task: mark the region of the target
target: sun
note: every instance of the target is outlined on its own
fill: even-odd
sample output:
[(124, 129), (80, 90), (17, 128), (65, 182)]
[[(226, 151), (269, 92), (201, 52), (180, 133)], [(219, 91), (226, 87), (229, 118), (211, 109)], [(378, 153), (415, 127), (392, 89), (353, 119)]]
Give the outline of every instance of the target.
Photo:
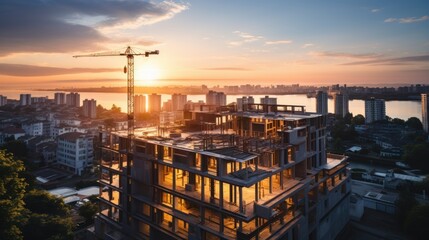
[(147, 63), (137, 66), (136, 64), (135, 73), (135, 78), (137, 85), (150, 86), (155, 85), (158, 79), (160, 79), (161, 75), (161, 71), (159, 67), (153, 64), (149, 63)]

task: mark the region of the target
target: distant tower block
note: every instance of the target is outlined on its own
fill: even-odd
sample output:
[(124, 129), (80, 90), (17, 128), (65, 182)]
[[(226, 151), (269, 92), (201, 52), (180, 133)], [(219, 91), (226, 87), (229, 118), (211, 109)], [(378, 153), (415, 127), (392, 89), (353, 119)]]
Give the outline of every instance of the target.
[(365, 101), (365, 123), (371, 123), (375, 121), (385, 120), (386, 116), (386, 112), (385, 101), (384, 99), (378, 99), (372, 98), (370, 99)]
[(340, 116), (343, 117), (349, 112), (348, 99), (348, 95), (344, 93), (336, 93), (334, 96), (335, 114), (336, 116)]
[(187, 95), (177, 94), (176, 93), (172, 95), (172, 110), (175, 111), (182, 111), (184, 108), (184, 106), (187, 102)]
[(161, 110), (161, 95), (159, 95), (154, 93), (150, 95), (149, 96), (149, 112), (160, 112)]
[(96, 100), (92, 99), (91, 100), (85, 99), (83, 102), (83, 113), (85, 117), (94, 118), (96, 118), (97, 114), (96, 113)]
[(146, 96), (144, 95), (138, 95), (134, 96), (134, 112), (135, 114), (139, 114), (146, 113)]
[(327, 115), (328, 113), (328, 95), (326, 92), (322, 91), (317, 91), (316, 96), (316, 111), (317, 113)]
[(423, 128), (425, 132), (429, 132), (429, 115), (428, 117), (429, 111), (429, 100), (428, 96), (429, 94), (425, 93), (427, 94), (421, 94), (421, 98), (422, 114), (422, 120)]

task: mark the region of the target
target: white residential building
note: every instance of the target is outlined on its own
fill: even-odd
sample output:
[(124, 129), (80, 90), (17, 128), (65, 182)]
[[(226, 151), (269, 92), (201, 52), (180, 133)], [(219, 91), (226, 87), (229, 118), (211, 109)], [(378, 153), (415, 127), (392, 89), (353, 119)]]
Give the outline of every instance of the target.
[(57, 163), (63, 166), (68, 170), (73, 172), (78, 175), (82, 175), (85, 169), (92, 167), (94, 155), (93, 146), (93, 137), (82, 133), (73, 132), (71, 133), (66, 133), (62, 135), (58, 136), (57, 157)]
[(34, 136), (43, 136), (41, 135), (50, 136), (51, 134), (51, 123), (48, 121), (29, 121), (31, 122), (26, 122), (22, 124), (22, 128), (25, 132), (27, 135)]
[(65, 126), (56, 126), (58, 127), (54, 127), (52, 130), (51, 136), (54, 137), (56, 137), (66, 133), (75, 132), (84, 133), (88, 132), (84, 129), (78, 128), (79, 127)]
[(365, 123), (371, 123), (375, 121), (384, 120), (385, 120), (386, 116), (386, 112), (385, 101), (384, 99), (378, 99), (372, 98), (368, 100), (365, 100)]

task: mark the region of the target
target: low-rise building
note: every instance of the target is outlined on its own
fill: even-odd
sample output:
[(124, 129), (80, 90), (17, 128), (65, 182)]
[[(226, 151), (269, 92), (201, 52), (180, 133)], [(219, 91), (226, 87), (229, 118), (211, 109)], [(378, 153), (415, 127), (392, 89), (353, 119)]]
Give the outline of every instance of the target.
[(58, 143), (57, 150), (57, 163), (61, 166), (75, 174), (80, 175), (87, 169), (92, 167), (94, 154), (93, 147), (93, 137), (82, 133), (72, 132), (58, 136), (57, 143)]

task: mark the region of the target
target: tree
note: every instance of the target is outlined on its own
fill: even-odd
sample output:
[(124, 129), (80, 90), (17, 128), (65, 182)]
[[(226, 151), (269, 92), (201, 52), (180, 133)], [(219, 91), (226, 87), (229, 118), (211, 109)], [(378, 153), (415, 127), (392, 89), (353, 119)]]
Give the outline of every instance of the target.
[(121, 112), (121, 108), (116, 106), (117, 105), (113, 104), (111, 110), (113, 113), (120, 113)]
[(396, 210), (396, 215), (398, 220), (401, 224), (405, 224), (404, 223), (409, 211), (415, 206), (417, 205), (417, 201), (414, 197), (414, 195), (410, 190), (409, 186), (406, 185), (401, 187), (398, 198), (395, 203), (397, 211)]
[(14, 160), (12, 154), (7, 154), (4, 150), (0, 150), (0, 223), (0, 235), (2, 239), (23, 239), (21, 231), (19, 227), (25, 223), (25, 211), (23, 199), (26, 185), (25, 180), (18, 175), (25, 170), (23, 163), (18, 160)]
[(407, 216), (404, 223), (404, 229), (412, 238), (413, 239), (426, 239), (429, 235), (429, 205), (417, 205), (411, 209), (407, 215)]
[(85, 218), (86, 223), (89, 223), (93, 221), (95, 215), (98, 211), (98, 209), (97, 204), (91, 202), (87, 202), (79, 208), (79, 215)]
[(44, 239), (55, 240), (69, 240), (73, 239), (73, 223), (71, 218), (66, 218), (58, 216), (54, 216), (47, 214), (40, 214), (34, 213), (30, 215), (28, 222), (23, 229), (25, 239), (35, 239), (40, 240)]
[(3, 144), (2, 149), (4, 149), (13, 154), (14, 157), (20, 159), (25, 159), (27, 156), (28, 150), (25, 143), (21, 141), (17, 140), (11, 140), (13, 141), (9, 141)]
[(344, 121), (346, 124), (350, 124), (352, 123), (353, 115), (353, 114), (349, 112), (347, 113), (346, 113), (344, 117)]
[(102, 114), (103, 113), (107, 110), (106, 109), (105, 110), (101, 104), (99, 104), (98, 106), (97, 104), (96, 111), (97, 116), (99, 116), (99, 118)]
[(421, 119), (419, 119), (415, 117), (413, 117), (409, 118), (405, 123), (407, 127), (408, 126), (410, 128), (417, 130), (422, 130), (423, 128), (423, 126), (420, 120)]
[(61, 198), (58, 198), (42, 190), (34, 190), (27, 193), (24, 198), (26, 206), (29, 211), (28, 221), (23, 228), (24, 238), (27, 239), (73, 239), (73, 223), (70, 214), (69, 208), (65, 204)]
[(352, 124), (357, 125), (364, 125), (365, 123), (365, 117), (361, 114), (356, 115), (354, 118), (353, 116), (352, 123)]
[(405, 125), (405, 121), (401, 119), (397, 118), (394, 118), (392, 121), (393, 124), (401, 125)]
[(424, 142), (423, 143), (411, 144), (405, 146), (405, 150), (404, 153), (403, 158), (407, 164), (409, 164), (411, 167), (420, 169), (426, 172), (429, 172), (429, 162), (425, 160), (427, 160), (427, 156), (429, 156), (429, 144)]
[(44, 214), (55, 215), (63, 217), (69, 215), (69, 209), (62, 199), (54, 196), (49, 193), (45, 191), (39, 190), (32, 190), (25, 195), (24, 200), (27, 209), (33, 213)]

